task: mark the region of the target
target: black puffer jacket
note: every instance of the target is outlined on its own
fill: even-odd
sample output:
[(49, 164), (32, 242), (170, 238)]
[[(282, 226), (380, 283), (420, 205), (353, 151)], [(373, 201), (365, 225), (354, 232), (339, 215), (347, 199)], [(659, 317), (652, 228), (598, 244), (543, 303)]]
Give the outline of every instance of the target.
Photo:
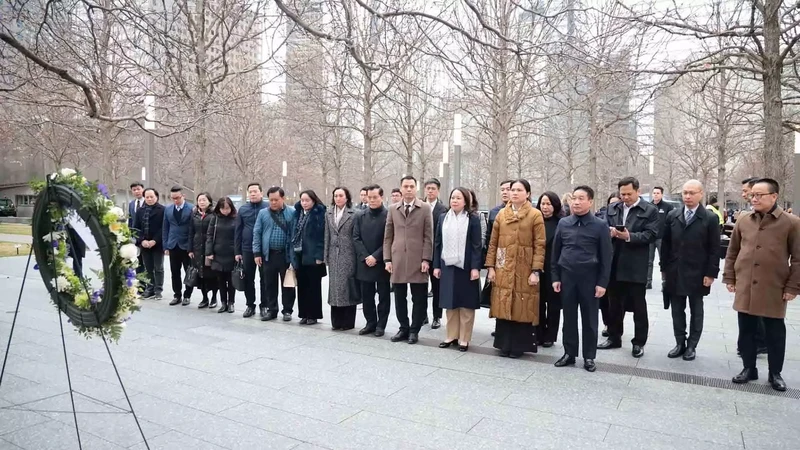
[(220, 272), (229, 272), (233, 271), (235, 264), (235, 256), (234, 245), (236, 221), (236, 216), (213, 216), (209, 225), (206, 237), (205, 254), (214, 256), (211, 265), (212, 270)]
[(192, 213), (192, 219), (190, 223), (189, 238), (191, 246), (191, 250), (194, 254), (193, 262), (194, 266), (201, 269), (201, 277), (203, 273), (206, 251), (206, 236), (210, 224), (214, 214), (210, 211), (204, 215), (196, 207)]

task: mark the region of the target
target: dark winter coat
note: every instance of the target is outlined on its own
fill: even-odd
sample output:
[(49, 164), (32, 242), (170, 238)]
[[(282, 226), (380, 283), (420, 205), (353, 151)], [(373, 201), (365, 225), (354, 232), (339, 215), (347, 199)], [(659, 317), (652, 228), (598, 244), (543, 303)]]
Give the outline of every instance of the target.
[(241, 206), (237, 212), (236, 229), (235, 236), (234, 251), (236, 255), (253, 254), (253, 233), (256, 220), (260, 211), (269, 207), (269, 203), (263, 200), (259, 203), (255, 204), (247, 202)]
[(433, 268), (441, 270), (439, 286), (439, 307), (446, 309), (466, 308), (471, 309), (480, 309), (480, 297), (479, 280), (470, 280), (470, 273), (472, 269), (481, 270), (483, 266), (481, 246), (482, 242), (480, 220), (478, 214), (470, 214), (465, 247), (464, 262), (464, 269), (445, 265), (441, 258), (443, 249), (443, 237), (442, 228), (447, 214), (441, 214), (437, 220), (436, 233), (434, 244), (434, 255)]
[(659, 229), (657, 238), (662, 239), (665, 231), (667, 215), (675, 209), (672, 205), (667, 202), (662, 200), (659, 204), (653, 203), (658, 210), (659, 224)]
[[(353, 237), (356, 256), (356, 280), (368, 282), (389, 282), (390, 274), (386, 272), (383, 257), (383, 243), (388, 210), (382, 204), (379, 208), (363, 210), (356, 214), (353, 225)], [(377, 261), (376, 265), (372, 267), (367, 266), (365, 259), (369, 256), (373, 256)]]
[(665, 219), (665, 227), (660, 254), (661, 264), (661, 270), (664, 275), (664, 292), (671, 295), (684, 296), (708, 295), (711, 287), (703, 287), (703, 277), (718, 278), (720, 261), (719, 257), (720, 235), (717, 216), (706, 210), (703, 206), (699, 205), (690, 224), (685, 223), (685, 207), (678, 208), (671, 211)]
[[(303, 230), (302, 243), (301, 261), (297, 261), (302, 265), (309, 266), (317, 265), (317, 261), (324, 261), (324, 250), (325, 220), (326, 206), (317, 203), (311, 210)], [(299, 231), (298, 226), (300, 219), (304, 213), (301, 203), (297, 202), (295, 206), (295, 231)]]
[(201, 276), (206, 276), (205, 270), (206, 238), (211, 221), (214, 216), (213, 212), (209, 211), (204, 215), (196, 208), (192, 214), (192, 219), (189, 228), (189, 237), (191, 248), (190, 252), (192, 252), (194, 256), (192, 261), (194, 266), (200, 269)]
[(648, 276), (649, 247), (657, 238), (659, 224), (658, 219), (658, 209), (652, 204), (640, 198), (639, 203), (630, 210), (627, 218), (627, 222), (623, 224), (624, 212), (624, 202), (620, 202), (609, 205), (607, 212), (607, 224), (612, 227), (624, 224), (630, 234), (630, 241), (626, 242), (616, 238), (612, 239), (614, 255), (612, 265), (611, 280), (615, 281), (646, 284)]
[(220, 272), (232, 272), (235, 266), (235, 254), (234, 250), (235, 230), (237, 221), (236, 217), (226, 216), (213, 216), (207, 232), (206, 237), (206, 255), (214, 255), (211, 265), (211, 269)]
[(152, 240), (156, 242), (155, 247), (145, 250), (163, 250), (163, 228), (165, 207), (159, 203), (155, 203), (152, 207), (149, 220), (149, 229), (145, 233), (143, 222), (144, 214), (146, 207), (140, 207), (134, 218), (134, 227), (137, 231), (136, 245), (141, 247), (141, 243), (146, 240)]

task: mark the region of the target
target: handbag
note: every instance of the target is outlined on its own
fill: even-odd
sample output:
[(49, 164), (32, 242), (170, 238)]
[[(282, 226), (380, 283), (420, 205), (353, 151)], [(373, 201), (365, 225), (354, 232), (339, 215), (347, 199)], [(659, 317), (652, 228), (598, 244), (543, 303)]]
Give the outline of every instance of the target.
[(200, 274), (198, 270), (195, 266), (191, 265), (187, 268), (183, 284), (188, 287), (198, 287), (200, 283)]
[(492, 284), (490, 281), (486, 281), (485, 285), (481, 291), (480, 298), (480, 308), (491, 308)]
[[(217, 219), (218, 218), (214, 217), (214, 230), (212, 240), (212, 251), (213, 251), (215, 243), (216, 234), (217, 228)], [(205, 257), (205, 266), (210, 267), (212, 264), (212, 259), (209, 258), (210, 255), (209, 255)]]
[(242, 261), (237, 261), (235, 265), (234, 269), (232, 273), (232, 284), (235, 290), (241, 292), (245, 291), (245, 287), (246, 285), (245, 280), (244, 265)]
[(295, 269), (289, 267), (286, 272), (283, 281), (283, 287), (288, 288), (295, 288), (297, 283), (296, 278)]

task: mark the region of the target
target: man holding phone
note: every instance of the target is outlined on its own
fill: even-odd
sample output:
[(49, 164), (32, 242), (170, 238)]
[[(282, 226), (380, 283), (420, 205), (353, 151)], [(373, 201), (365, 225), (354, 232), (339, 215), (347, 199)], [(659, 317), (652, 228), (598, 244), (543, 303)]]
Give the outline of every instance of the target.
[(621, 202), (609, 205), (606, 219), (608, 224), (613, 245), (613, 256), (609, 289), (609, 312), (608, 339), (599, 345), (597, 349), (606, 349), (621, 348), (625, 311), (633, 310), (635, 327), (632, 354), (636, 359), (643, 356), (649, 330), (649, 322), (647, 314), (646, 291), (650, 245), (656, 240), (659, 227), (658, 210), (653, 204), (641, 200), (639, 196), (640, 182), (631, 176), (621, 179), (618, 184)]

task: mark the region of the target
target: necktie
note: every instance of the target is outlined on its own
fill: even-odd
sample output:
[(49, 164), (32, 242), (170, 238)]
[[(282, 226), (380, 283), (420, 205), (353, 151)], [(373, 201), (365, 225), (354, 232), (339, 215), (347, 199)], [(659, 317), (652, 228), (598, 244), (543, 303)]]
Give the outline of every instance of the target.
[(691, 221), (694, 215), (694, 213), (692, 210), (686, 209), (685, 214), (686, 223), (689, 224)]
[(411, 205), (405, 205), (405, 215), (407, 218), (410, 212)]
[(141, 206), (141, 200), (137, 199), (136, 202), (135, 209), (135, 211), (136, 213)]

